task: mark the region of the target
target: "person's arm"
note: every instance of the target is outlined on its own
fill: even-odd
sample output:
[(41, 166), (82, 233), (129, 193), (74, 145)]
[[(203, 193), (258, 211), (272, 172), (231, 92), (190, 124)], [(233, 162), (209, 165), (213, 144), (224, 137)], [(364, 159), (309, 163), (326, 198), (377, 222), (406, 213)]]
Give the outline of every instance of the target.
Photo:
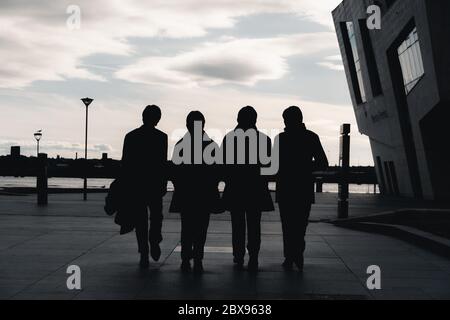
[(129, 137), (127, 134), (124, 139), (123, 145), (122, 158), (121, 162), (122, 166), (122, 168), (126, 168), (129, 167), (129, 161), (130, 163), (131, 154), (130, 156), (131, 151)]
[(170, 174), (170, 170), (172, 169), (170, 166), (168, 159), (168, 136), (166, 135), (164, 135), (163, 140), (162, 157), (161, 161), (162, 163), (163, 179), (163, 183), (164, 183), (166, 188), (167, 188), (167, 184)]
[(313, 171), (323, 171), (327, 169), (329, 165), (328, 160), (320, 140), (319, 136), (315, 135), (314, 139), (313, 148), (313, 154), (314, 160), (313, 167)]
[(274, 142), (271, 154), (272, 162), (276, 161), (277, 162), (276, 164), (272, 163), (272, 167), (274, 164), (276, 167), (276, 171), (275, 178), (278, 178), (279, 176), (280, 164), (281, 159), (280, 148), (280, 135), (277, 135), (274, 140)]
[(162, 165), (163, 163), (164, 178), (167, 179), (168, 173), (167, 169), (168, 170), (167, 166), (168, 162), (168, 136), (164, 134), (163, 139), (162, 149), (161, 160)]
[(218, 166), (218, 170), (219, 180), (220, 181), (226, 182), (227, 178), (227, 174), (226, 157), (226, 136), (225, 136), (222, 141), (222, 143), (219, 147), (219, 154), (223, 163)]

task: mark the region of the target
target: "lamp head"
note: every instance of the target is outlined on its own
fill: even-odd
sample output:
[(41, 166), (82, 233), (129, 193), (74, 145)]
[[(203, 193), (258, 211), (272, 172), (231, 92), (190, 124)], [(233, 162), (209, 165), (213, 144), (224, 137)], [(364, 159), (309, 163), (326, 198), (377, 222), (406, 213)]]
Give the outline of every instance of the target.
[(86, 105), (84, 106), (88, 107), (93, 101), (93, 99), (89, 98), (84, 98), (80, 100)]
[(40, 141), (40, 140), (42, 137), (42, 130), (37, 131), (35, 134), (34, 132), (34, 136), (36, 140), (36, 141)]

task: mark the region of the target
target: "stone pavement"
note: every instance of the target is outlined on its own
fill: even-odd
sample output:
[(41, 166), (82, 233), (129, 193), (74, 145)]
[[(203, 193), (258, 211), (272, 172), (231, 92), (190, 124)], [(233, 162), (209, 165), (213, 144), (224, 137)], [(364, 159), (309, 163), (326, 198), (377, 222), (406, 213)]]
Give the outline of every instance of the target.
[[(282, 242), (281, 229), (277, 212), (264, 215), (262, 226), (261, 272), (256, 275), (234, 271), (231, 252), (231, 228), (228, 214), (213, 217), (210, 225), (204, 264), (206, 271), (202, 277), (180, 274), (179, 240), (180, 222), (176, 215), (166, 214), (163, 231), (162, 256), (160, 263), (152, 263), (149, 271), (140, 271), (137, 265), (138, 257), (134, 233), (120, 236), (112, 218), (105, 216), (102, 210), (104, 194), (89, 195), (89, 202), (83, 203), (79, 194), (50, 195), (50, 205), (45, 208), (37, 208), (34, 196), (13, 197), (0, 195), (0, 299), (450, 299), (450, 261), (409, 244), (386, 236), (365, 233), (338, 228), (326, 223), (312, 223), (308, 229), (305, 273), (301, 275), (295, 272), (285, 273), (280, 266), (282, 259)], [(377, 195), (352, 196), (350, 213), (356, 215), (386, 211), (395, 208), (413, 205), (399, 200), (382, 200)], [(318, 196), (318, 204), (313, 207), (312, 219), (318, 220), (335, 218), (335, 195), (323, 194)], [(78, 265), (82, 271), (80, 291), (69, 291), (66, 286), (66, 269), (68, 265)], [(366, 286), (366, 268), (371, 265), (380, 265), (382, 290), (369, 291)], [(170, 194), (165, 201), (166, 205), (170, 199)]]

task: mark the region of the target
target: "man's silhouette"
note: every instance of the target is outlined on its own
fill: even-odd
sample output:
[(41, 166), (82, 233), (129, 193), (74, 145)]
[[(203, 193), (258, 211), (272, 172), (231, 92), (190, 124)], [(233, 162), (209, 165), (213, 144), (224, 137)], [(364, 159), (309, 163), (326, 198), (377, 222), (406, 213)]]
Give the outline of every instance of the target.
[[(258, 131), (256, 126), (257, 118), (257, 113), (252, 107), (248, 106), (241, 109), (238, 114), (238, 126), (224, 137), (222, 148), (225, 166), (225, 186), (223, 197), (225, 209), (230, 211), (232, 223), (232, 236), (234, 261), (238, 268), (242, 269), (244, 263), (246, 230), (247, 228), (248, 242), (247, 247), (249, 256), (248, 271), (258, 271), (258, 258), (261, 241), (261, 212), (266, 211), (274, 211), (273, 202), (269, 192), (267, 179), (261, 175), (260, 147), (266, 142), (266, 154), (270, 155), (271, 149), (271, 139)], [(239, 134), (244, 134), (248, 137), (256, 137), (256, 139), (246, 138), (244, 148), (239, 148)], [(240, 165), (238, 159), (244, 160)], [(257, 162), (252, 162), (252, 157)]]
[[(146, 107), (142, 114), (143, 126), (128, 133), (125, 138), (124, 143), (122, 160), (123, 172), (123, 178), (125, 179), (129, 196), (129, 202), (135, 215), (135, 226), (139, 252), (141, 256), (140, 266), (146, 269), (149, 265), (149, 242), (151, 255), (155, 262), (159, 260), (161, 253), (159, 244), (162, 240), (161, 230), (163, 217), (162, 212), (162, 197), (167, 193), (167, 179), (166, 172), (168, 139), (166, 134), (155, 128), (161, 118), (161, 111), (158, 106), (152, 105)], [(150, 229), (148, 229), (149, 221), (148, 208), (150, 211)]]
[(303, 255), (305, 247), (305, 235), (311, 208), (315, 200), (314, 190), (313, 171), (324, 170), (328, 167), (328, 161), (318, 136), (311, 131), (307, 130), (303, 122), (303, 116), (301, 110), (294, 106), (285, 110), (283, 114), (285, 126), (285, 131), (276, 137), (274, 148), (274, 152), (279, 152), (279, 168), (276, 186), (276, 196), (279, 206), (282, 224), (285, 261), (282, 266), (289, 270), (295, 265), (302, 271), (304, 262)]
[(173, 181), (175, 188), (169, 212), (181, 213), (181, 252), (182, 262), (181, 267), (182, 271), (187, 272), (191, 270), (190, 260), (194, 259), (194, 273), (204, 272), (202, 262), (204, 255), (204, 248), (207, 236), (207, 232), (211, 213), (220, 213), (220, 197), (218, 189), (219, 177), (217, 165), (212, 163), (208, 164), (203, 157), (204, 149), (212, 150), (212, 156), (220, 147), (204, 132), (205, 120), (203, 114), (198, 111), (193, 111), (188, 114), (186, 121), (188, 132), (175, 146), (173, 158)]

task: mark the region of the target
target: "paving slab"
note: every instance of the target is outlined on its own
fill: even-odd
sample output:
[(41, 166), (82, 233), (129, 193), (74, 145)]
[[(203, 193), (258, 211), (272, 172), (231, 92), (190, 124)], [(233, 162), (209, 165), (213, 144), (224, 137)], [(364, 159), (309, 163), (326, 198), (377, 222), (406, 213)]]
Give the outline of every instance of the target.
[[(0, 299), (284, 299), (450, 299), (450, 261), (406, 242), (386, 236), (345, 229), (321, 222), (311, 223), (308, 229), (304, 273), (286, 272), (279, 266), (283, 260), (282, 247), (282, 235), (278, 211), (264, 215), (262, 225), (262, 243), (260, 261), (261, 271), (256, 275), (234, 270), (231, 249), (231, 227), (229, 214), (212, 216), (205, 252), (205, 274), (198, 276), (180, 273), (180, 223), (178, 215), (167, 213), (168, 199), (165, 199), (165, 219), (163, 227), (162, 257), (158, 263), (152, 262), (149, 270), (142, 271), (138, 267), (138, 257), (135, 235), (131, 233), (121, 236), (112, 218), (105, 215), (102, 210), (104, 194), (89, 195), (88, 202), (82, 202), (79, 195), (51, 195), (49, 207), (36, 207), (34, 196), (16, 197), (0, 196)], [(354, 212), (369, 213), (392, 206), (392, 201), (380, 205), (381, 201), (378, 197), (371, 199), (367, 197), (354, 198)], [(318, 197), (318, 203), (313, 207), (312, 217), (319, 221), (334, 214), (334, 195)], [(382, 289), (374, 291), (367, 289), (367, 267), (371, 265), (380, 265)], [(68, 275), (66, 271), (68, 265), (78, 265), (81, 269), (81, 290), (68, 290), (66, 284)]]

